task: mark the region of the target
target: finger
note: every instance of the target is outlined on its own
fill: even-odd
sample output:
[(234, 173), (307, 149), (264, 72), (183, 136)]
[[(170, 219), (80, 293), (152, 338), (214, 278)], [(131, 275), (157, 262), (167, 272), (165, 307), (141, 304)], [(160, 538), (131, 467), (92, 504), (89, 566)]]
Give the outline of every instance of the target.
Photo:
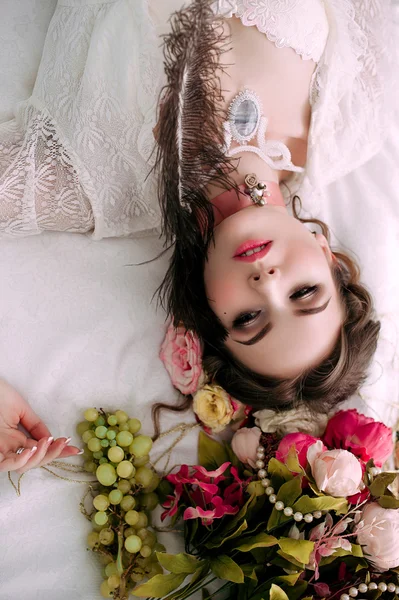
[(6, 456), (0, 453), (0, 472), (14, 471), (18, 471), (23, 468), (32, 457), (33, 457), (37, 450), (37, 445), (32, 448), (25, 449), (22, 453), (18, 455), (14, 453), (10, 454)]
[(33, 455), (26, 463), (22, 468), (19, 468), (17, 472), (21, 474), (31, 469), (38, 467), (46, 454), (49, 446), (52, 443), (53, 439), (52, 437), (48, 438), (43, 438), (38, 441), (37, 446), (37, 451)]
[(56, 459), (60, 457), (61, 454), (67, 446), (71, 438), (63, 438), (65, 437), (56, 439), (49, 447), (47, 451), (40, 464), (41, 467)]
[(28, 403), (24, 402), (20, 418), (21, 423), (34, 439), (38, 441), (42, 438), (49, 438), (51, 435), (50, 431), (33, 410)]

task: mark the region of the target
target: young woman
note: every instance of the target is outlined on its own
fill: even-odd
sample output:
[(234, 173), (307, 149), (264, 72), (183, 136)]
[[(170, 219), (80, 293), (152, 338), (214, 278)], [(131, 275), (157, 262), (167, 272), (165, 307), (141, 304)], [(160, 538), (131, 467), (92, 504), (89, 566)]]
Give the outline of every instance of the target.
[[(372, 31), (361, 17), (362, 8), (355, 2), (336, 3), (308, 0), (304, 3), (242, 0), (230, 2), (197, 1), (176, 16), (171, 35), (166, 39), (165, 52), (168, 81), (160, 104), (160, 117), (156, 131), (159, 147), (160, 194), (166, 235), (174, 244), (173, 257), (161, 290), (166, 306), (175, 321), (196, 333), (204, 344), (203, 362), (206, 373), (234, 397), (256, 408), (289, 408), (302, 402), (315, 410), (326, 411), (356, 391), (365, 378), (377, 343), (379, 324), (375, 319), (370, 295), (359, 280), (359, 270), (350, 256), (329, 248), (327, 227), (322, 222), (307, 220), (319, 226), (317, 234), (305, 227), (294, 205), (293, 216), (288, 213), (281, 188), (298, 189), (306, 159), (308, 179), (315, 185), (324, 179), (326, 184), (349, 167), (348, 155), (371, 135), (362, 106), (370, 116), (373, 92), (379, 86), (367, 72), (366, 57), (376, 39), (376, 23)], [(343, 57), (347, 58), (345, 73), (335, 71)]]

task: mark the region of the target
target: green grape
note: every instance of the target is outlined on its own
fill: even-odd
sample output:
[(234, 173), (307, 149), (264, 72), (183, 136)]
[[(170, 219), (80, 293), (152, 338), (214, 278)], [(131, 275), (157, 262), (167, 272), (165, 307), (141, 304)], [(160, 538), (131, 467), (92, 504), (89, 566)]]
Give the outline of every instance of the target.
[(94, 520), (96, 524), (101, 526), (106, 524), (108, 520), (108, 515), (103, 511), (98, 511), (94, 516)]
[(89, 422), (93, 422), (97, 419), (99, 415), (98, 411), (94, 408), (89, 408), (84, 412), (84, 416), (85, 420)]
[(93, 458), (97, 460), (101, 459), (103, 456), (103, 452), (101, 451), (97, 451), (99, 452), (93, 452)]
[(87, 449), (89, 448), (85, 447), (82, 454), (83, 460), (91, 460), (92, 458), (92, 453)]
[(145, 487), (144, 492), (144, 493), (148, 494), (153, 492), (158, 488), (160, 481), (160, 479), (157, 473), (153, 472), (153, 477), (149, 485)]
[(108, 464), (103, 464), (99, 465), (96, 471), (96, 476), (98, 480), (102, 485), (107, 486), (111, 486), (116, 482), (117, 477), (115, 469), (111, 464), (107, 463)]
[(136, 535), (131, 535), (126, 538), (124, 544), (125, 549), (130, 553), (134, 554), (135, 553), (139, 552), (142, 546), (142, 542), (140, 538)]
[(124, 530), (124, 537), (129, 537), (130, 535), (134, 535), (136, 534), (136, 530), (132, 527), (129, 527)]
[(127, 524), (134, 527), (138, 523), (140, 519), (139, 512), (138, 512), (134, 510), (128, 510), (130, 511), (126, 512), (125, 517), (124, 517)]
[(107, 458), (103, 456), (103, 457), (99, 459), (99, 464), (104, 464), (108, 463), (108, 459)]
[(157, 507), (159, 503), (159, 499), (157, 495), (153, 492), (142, 494), (140, 496), (140, 503), (143, 508), (147, 510), (152, 511)]
[(105, 448), (109, 446), (109, 440), (107, 439), (101, 439), (101, 446)]
[(136, 481), (134, 477), (130, 478), (128, 479), (130, 480), (128, 480), (131, 486), (132, 487), (136, 486)]
[(103, 530), (99, 532), (99, 540), (101, 544), (106, 545), (111, 545), (114, 540), (115, 536), (114, 532), (110, 529), (103, 529)]
[[(143, 545), (140, 550), (140, 553), (143, 558), (147, 558), (151, 556), (152, 552), (152, 551), (151, 547), (147, 545)], [(100, 535), (101, 537), (101, 534)]]
[(127, 423), (124, 423), (119, 425), (119, 430), (120, 432), (125, 431), (129, 432), (129, 427)]
[(144, 512), (140, 511), (138, 514), (139, 516), (138, 520), (135, 526), (137, 530), (141, 529), (142, 528), (146, 528), (148, 525), (148, 518), (146, 514)]
[(106, 436), (108, 429), (103, 425), (96, 427), (95, 432), (96, 437), (100, 439), (104, 439)]
[(134, 457), (140, 458), (148, 455), (151, 449), (153, 444), (152, 439), (148, 436), (142, 435), (138, 435), (140, 436), (135, 437), (133, 441), (130, 446), (129, 451), (136, 456)]
[(119, 575), (113, 575), (108, 578), (107, 582), (110, 589), (114, 590), (118, 587), (119, 587), (121, 581)]
[(85, 421), (78, 423), (78, 425), (76, 427), (76, 431), (79, 436), (82, 437), (83, 433), (89, 429), (90, 427), (90, 423), (86, 421)]
[(148, 531), (144, 526), (143, 528), (137, 529), (137, 533), (136, 533), (140, 539), (144, 542), (148, 535)]
[(136, 567), (133, 572), (132, 572), (130, 577), (133, 582), (138, 583), (144, 579), (145, 575), (144, 569), (137, 567)]
[(89, 440), (87, 445), (89, 450), (92, 452), (96, 452), (101, 451), (101, 444), (99, 439), (95, 437), (93, 437), (93, 438)]
[(116, 440), (114, 439), (113, 438), (110, 442), (110, 446), (113, 447), (115, 447), (117, 444)]
[(118, 570), (116, 562), (110, 562), (105, 568), (105, 574), (107, 578), (113, 576), (111, 575), (116, 575), (118, 574)]
[(120, 504), (122, 510), (127, 511), (134, 509), (136, 505), (136, 501), (134, 497), (127, 495), (129, 496), (124, 496)]
[(99, 543), (99, 533), (93, 531), (89, 533), (87, 537), (87, 541), (88, 547), (92, 550), (97, 547), (98, 547)]
[(135, 418), (130, 418), (127, 423), (129, 427), (129, 431), (133, 434), (135, 434), (140, 430), (142, 425), (140, 421), (139, 420)]
[[(147, 465), (149, 461), (149, 457), (147, 454), (146, 456), (138, 458), (135, 457), (133, 461), (134, 466), (139, 467)], [(129, 452), (131, 447), (131, 445), (129, 448)]]
[[(145, 558), (141, 556), (139, 557), (137, 557), (135, 563), (140, 567), (145, 569), (146, 570), (150, 570), (152, 563), (152, 556), (147, 557)], [(141, 550), (140, 553), (141, 555)]]
[(107, 496), (103, 494), (98, 494), (93, 500), (93, 504), (97, 511), (104, 511), (109, 507), (110, 503), (110, 502)]
[(94, 423), (94, 424), (96, 427), (105, 425), (105, 419), (101, 414), (96, 420)]
[(128, 492), (131, 490), (131, 485), (129, 481), (125, 480), (120, 480), (117, 485), (118, 489), (120, 489), (124, 495), (129, 493)]
[(123, 497), (123, 493), (118, 489), (115, 489), (110, 492), (108, 497), (111, 504), (112, 504), (116, 505), (120, 503)]
[(130, 477), (134, 474), (135, 469), (131, 462), (126, 460), (123, 460), (118, 464), (117, 468), (117, 472), (118, 476), (126, 479)]
[(115, 413), (115, 417), (117, 418), (117, 423), (119, 424), (123, 424), (127, 422), (129, 418), (126, 412), (125, 412), (121, 410), (117, 410)]
[(146, 487), (150, 485), (153, 479), (154, 472), (150, 469), (144, 466), (138, 468), (135, 475), (136, 482), (144, 487)]
[(118, 446), (114, 446), (116, 447), (111, 447), (108, 451), (108, 456), (109, 460), (115, 463), (117, 463), (121, 462), (124, 458), (124, 453), (123, 449)]
[(84, 470), (87, 472), (92, 473), (96, 472), (97, 466), (93, 461), (92, 461), (89, 460), (84, 462)]
[(113, 426), (117, 425), (118, 421), (117, 422), (117, 418), (114, 414), (110, 414), (107, 419), (107, 423), (111, 426)]
[(151, 570), (148, 576), (151, 578), (164, 572), (162, 566), (157, 562), (155, 563), (153, 563)]
[(100, 592), (103, 598), (113, 598), (114, 596), (113, 592), (108, 585), (108, 584), (107, 580), (106, 580), (102, 582), (100, 588)]
[(121, 431), (117, 434), (116, 438), (118, 445), (122, 447), (127, 447), (131, 445), (133, 441), (133, 435), (128, 431)]
[(145, 539), (145, 544), (153, 548), (157, 542), (157, 538), (154, 532), (151, 531), (147, 529), (146, 531), (147, 533), (144, 539)]
[(82, 434), (82, 438), (83, 442), (87, 444), (89, 441), (91, 439), (95, 437), (95, 434), (93, 430), (89, 429)]
[(108, 440), (114, 440), (116, 437), (116, 432), (112, 430), (108, 429), (106, 436)]

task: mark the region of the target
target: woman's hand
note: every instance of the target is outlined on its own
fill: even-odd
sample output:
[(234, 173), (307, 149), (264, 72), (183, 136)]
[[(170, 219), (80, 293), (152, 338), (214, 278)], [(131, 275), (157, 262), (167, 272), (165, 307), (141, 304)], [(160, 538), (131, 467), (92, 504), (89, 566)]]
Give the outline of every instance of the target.
[[(32, 468), (39, 467), (48, 463), (55, 459), (73, 456), (79, 453), (79, 449), (73, 446), (68, 446), (71, 438), (60, 438), (54, 440), (48, 429), (24, 399), (18, 394), (16, 390), (4, 381), (0, 379), (0, 471), (16, 471), (21, 474)], [(21, 424), (31, 437), (29, 437), (17, 427)], [(25, 448), (21, 454), (15, 454), (18, 448)]]

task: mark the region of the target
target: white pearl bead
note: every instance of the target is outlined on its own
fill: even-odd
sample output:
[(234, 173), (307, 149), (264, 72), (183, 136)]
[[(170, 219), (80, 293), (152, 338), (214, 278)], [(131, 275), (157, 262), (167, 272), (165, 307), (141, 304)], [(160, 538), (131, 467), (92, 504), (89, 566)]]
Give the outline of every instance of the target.
[(281, 501), (277, 501), (275, 505), (276, 510), (280, 511), (284, 509), (284, 503)]
[(264, 461), (262, 460), (257, 460), (255, 464), (256, 464), (257, 469), (263, 469), (265, 465)]
[(393, 583), (389, 583), (387, 587), (388, 591), (392, 593), (395, 592), (395, 584)]
[(399, 586), (395, 586), (395, 592), (398, 596), (399, 592)]
[(270, 503), (274, 504), (275, 503), (277, 498), (275, 494), (271, 494), (269, 497), (269, 499)]
[(343, 594), (340, 596), (340, 600), (350, 600), (350, 596), (347, 594)]
[(319, 510), (317, 510), (313, 512), (313, 514), (314, 518), (318, 519), (321, 518), (322, 514), (323, 513)]
[(366, 593), (368, 590), (368, 586), (366, 585), (368, 584), (363, 583), (359, 584), (358, 588), (359, 592), (364, 593)]
[(369, 469), (369, 473), (373, 476), (375, 476), (379, 474), (379, 469), (376, 467), (372, 467)]
[(308, 513), (304, 515), (304, 519), (306, 523), (310, 523), (312, 522), (314, 517), (313, 516), (312, 514)]
[(293, 515), (293, 509), (291, 507), (287, 507), (283, 509), (285, 510), (283, 511), (285, 516), (289, 517)]
[(263, 479), (266, 478), (267, 474), (267, 471), (265, 469), (261, 469), (258, 471), (258, 475), (259, 479)]
[(294, 515), (294, 520), (298, 522), (300, 522), (303, 518), (303, 514), (300, 512), (296, 512)]
[(270, 479), (266, 478), (263, 478), (261, 481), (262, 486), (265, 488), (266, 488), (270, 486)]
[(265, 452), (257, 452), (257, 458), (261, 460), (264, 459), (265, 454), (263, 453)]
[(274, 493), (274, 488), (270, 486), (266, 488), (265, 493), (269, 496)]
[(265, 451), (263, 447), (264, 446), (258, 446), (257, 448), (257, 452), (262, 452), (264, 453)]
[(358, 593), (358, 589), (355, 587), (351, 587), (348, 592), (350, 597), (354, 598), (357, 597)]
[(378, 589), (383, 592), (385, 592), (387, 589), (387, 584), (384, 582), (380, 582), (378, 585)]
[(378, 587), (376, 583), (374, 582), (370, 582), (368, 586), (368, 590), (374, 590), (378, 589)]

